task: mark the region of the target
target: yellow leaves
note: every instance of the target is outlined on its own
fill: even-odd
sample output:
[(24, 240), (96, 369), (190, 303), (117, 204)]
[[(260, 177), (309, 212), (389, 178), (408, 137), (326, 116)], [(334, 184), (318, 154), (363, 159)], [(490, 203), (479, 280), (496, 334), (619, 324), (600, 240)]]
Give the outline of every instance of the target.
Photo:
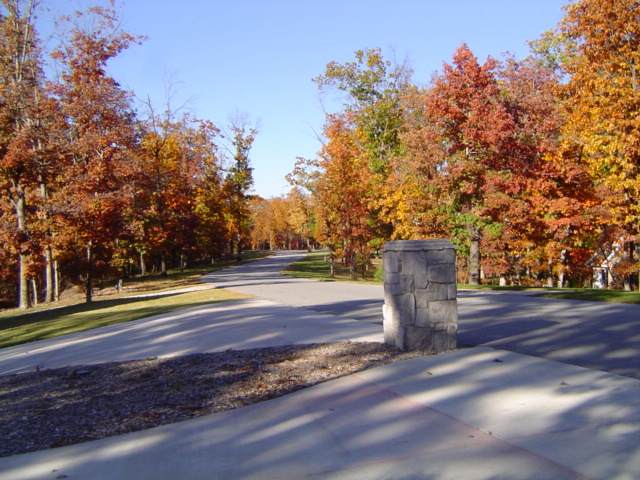
[(291, 248), (291, 242), (294, 238), (297, 243), (297, 248), (306, 243), (306, 239), (309, 235), (309, 224), (312, 222), (310, 208), (305, 197), (300, 196), (298, 192), (287, 195), (265, 199), (258, 197), (251, 202), (251, 220), (252, 224), (251, 241), (255, 246), (268, 244), (271, 249), (282, 248)]
[[(572, 75), (566, 89), (570, 94), (567, 100), (568, 110), (567, 121), (563, 130), (564, 137), (573, 141), (578, 148), (582, 159), (588, 166), (593, 179), (610, 189), (615, 198), (623, 191), (637, 198), (640, 188), (638, 180), (638, 159), (640, 155), (640, 125), (638, 121), (639, 101), (637, 71), (640, 36), (637, 19), (640, 14), (640, 6), (635, 2), (624, 0), (617, 2), (601, 2), (597, 0), (583, 0), (572, 5), (561, 27), (566, 33), (580, 39), (578, 53), (569, 61), (568, 70)], [(564, 150), (577, 148), (565, 141)], [(637, 201), (628, 202), (627, 209)], [(623, 217), (628, 216), (619, 210)]]
[(177, 168), (181, 154), (178, 140), (175, 135), (169, 135), (164, 137), (159, 135), (154, 132), (148, 132), (143, 139), (141, 143), (141, 155), (144, 159), (156, 164), (162, 164), (171, 168)]

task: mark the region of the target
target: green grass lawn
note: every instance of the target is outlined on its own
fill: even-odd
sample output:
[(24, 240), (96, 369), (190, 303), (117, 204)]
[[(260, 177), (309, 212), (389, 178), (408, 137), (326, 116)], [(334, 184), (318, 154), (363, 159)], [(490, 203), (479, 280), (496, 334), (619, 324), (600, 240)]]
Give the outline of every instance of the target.
[(217, 302), (249, 298), (249, 296), (222, 289), (210, 289), (180, 294), (161, 294), (157, 296), (144, 298), (125, 298), (94, 301), (89, 304), (79, 304), (7, 317), (0, 319), (0, 348), (2, 348), (87, 330), (126, 322), (191, 307), (201, 306)]
[(540, 291), (538, 292), (553, 291), (560, 290), (560, 289), (545, 287), (538, 287), (516, 286), (504, 286), (483, 284), (482, 285), (458, 284), (458, 289), (488, 290), (501, 291), (499, 290), (510, 291)]
[[(640, 292), (629, 292), (609, 290), (585, 289), (563, 289), (536, 287), (503, 286), (482, 285), (478, 286), (458, 284), (458, 289), (480, 289), (502, 291), (530, 291), (541, 292), (536, 296), (552, 298), (621, 303), (634, 304), (640, 304)], [(332, 278), (330, 274), (330, 264), (325, 259), (327, 252), (315, 252), (308, 255), (303, 259), (288, 266), (283, 273), (293, 277), (314, 279), (324, 281), (350, 281), (349, 268), (336, 264), (336, 276)], [(372, 280), (367, 283), (376, 282)]]
[(330, 276), (330, 264), (323, 259), (327, 256), (327, 252), (316, 252), (309, 254), (304, 258), (289, 265), (282, 273), (288, 276), (299, 278), (307, 278), (323, 280), (333, 280)]
[(536, 296), (551, 298), (590, 301), (632, 304), (640, 304), (640, 292), (632, 292), (612, 290), (587, 289), (581, 290), (557, 290), (552, 293), (542, 293)]
[[(325, 251), (309, 253), (306, 257), (288, 266), (282, 273), (288, 276), (299, 278), (308, 278), (323, 281), (352, 281), (351, 274), (349, 267), (343, 265), (338, 262), (334, 263), (334, 277), (331, 276), (331, 266), (328, 260), (328, 252)], [(368, 271), (364, 281), (362, 277), (359, 272), (357, 282), (376, 283), (373, 278), (376, 267), (374, 263), (374, 267)]]
[[(249, 296), (223, 289), (209, 289), (177, 294), (170, 292), (174, 290), (191, 287), (201, 284), (200, 278), (202, 274), (239, 264), (233, 261), (214, 265), (202, 266), (182, 271), (169, 271), (167, 276), (154, 275), (125, 280), (123, 292), (116, 295), (114, 286), (106, 285), (98, 289), (94, 301), (88, 304), (82, 301), (83, 296), (79, 295), (63, 302), (45, 305), (26, 311), (13, 309), (0, 312), (0, 348), (7, 347), (68, 334), (126, 322), (186, 308), (200, 306), (212, 303), (250, 298)], [(251, 252), (243, 262), (266, 257)], [(154, 296), (138, 298), (129, 298), (135, 295), (150, 295)]]
[(459, 284), (457, 289), (474, 289), (504, 291), (522, 291), (539, 292), (535, 296), (539, 297), (575, 300), (635, 304), (640, 304), (640, 292), (632, 292), (616, 290), (588, 289), (577, 289), (569, 288), (563, 289), (559, 288), (514, 286), (470, 285)]

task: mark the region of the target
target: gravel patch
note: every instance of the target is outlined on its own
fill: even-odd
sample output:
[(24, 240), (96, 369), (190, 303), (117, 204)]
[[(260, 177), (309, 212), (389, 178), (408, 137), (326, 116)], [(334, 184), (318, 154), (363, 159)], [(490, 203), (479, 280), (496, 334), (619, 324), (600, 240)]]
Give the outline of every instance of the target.
[(271, 399), (326, 381), (395, 361), (424, 356), (427, 352), (403, 352), (388, 344), (338, 342), (336, 343), (298, 345), (207, 354), (197, 354), (165, 359), (151, 359), (61, 368), (0, 377), (0, 457), (64, 446), (150, 428), (238, 408)]

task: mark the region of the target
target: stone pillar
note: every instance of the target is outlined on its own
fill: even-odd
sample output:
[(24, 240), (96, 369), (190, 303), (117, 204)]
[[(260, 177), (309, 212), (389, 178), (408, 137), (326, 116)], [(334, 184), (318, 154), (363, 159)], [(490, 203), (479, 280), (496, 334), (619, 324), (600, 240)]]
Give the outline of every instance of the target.
[(456, 348), (457, 318), (456, 255), (454, 246), (447, 240), (404, 240), (387, 242), (383, 248), (384, 291), (385, 301), (383, 308), (384, 322), (384, 337), (385, 343), (394, 345), (402, 350), (428, 350), (437, 353)]

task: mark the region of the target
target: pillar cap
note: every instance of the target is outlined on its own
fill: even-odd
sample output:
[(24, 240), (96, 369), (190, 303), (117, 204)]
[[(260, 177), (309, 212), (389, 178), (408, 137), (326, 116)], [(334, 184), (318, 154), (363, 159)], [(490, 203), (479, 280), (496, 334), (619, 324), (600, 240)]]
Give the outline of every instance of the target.
[(455, 249), (454, 245), (449, 240), (443, 239), (430, 239), (428, 240), (404, 240), (390, 241), (385, 244), (382, 250), (383, 252), (388, 251), (419, 251), (432, 250)]

